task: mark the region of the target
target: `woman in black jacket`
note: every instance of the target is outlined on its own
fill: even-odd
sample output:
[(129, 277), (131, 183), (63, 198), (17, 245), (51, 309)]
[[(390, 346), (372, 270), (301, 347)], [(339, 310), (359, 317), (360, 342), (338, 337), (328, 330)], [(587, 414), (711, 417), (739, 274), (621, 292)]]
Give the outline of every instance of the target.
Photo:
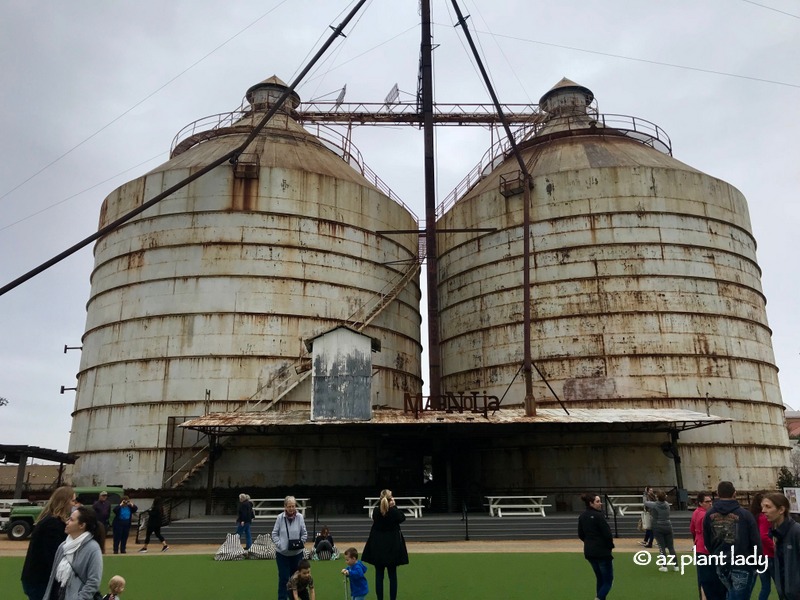
[(47, 586), (57, 549), (66, 538), (65, 526), (74, 505), (75, 495), (73, 488), (69, 486), (63, 486), (55, 490), (43, 509), (38, 518), (31, 537), (24, 564), (21, 577), (23, 590), (30, 600), (42, 600)]
[(237, 517), (237, 534), (241, 541), (241, 537), (244, 536), (246, 545), (245, 549), (249, 550), (253, 542), (252, 537), (251, 528), (254, 515), (254, 506), (248, 494), (242, 493), (239, 496), (239, 505)]
[(160, 497), (155, 497), (151, 506), (148, 512), (148, 516), (145, 541), (143, 546), (138, 553), (146, 553), (148, 550), (148, 546), (153, 535), (161, 542), (162, 546), (161, 551), (164, 552), (168, 550), (169, 546), (161, 533), (161, 528), (164, 523), (164, 513), (163, 502)]
[(601, 509), (602, 501), (598, 494), (588, 493), (581, 497), (587, 508), (580, 516), (578, 522), (578, 536), (584, 543), (584, 556), (593, 568), (596, 578), (596, 600), (605, 600), (610, 591), (613, 581), (613, 563), (612, 550), (614, 546), (611, 530)]
[(407, 550), (404, 538), (400, 529), (400, 525), (406, 518), (404, 513), (396, 507), (392, 492), (388, 490), (382, 490), (379, 505), (373, 511), (373, 524), (362, 555), (362, 561), (371, 564), (375, 567), (375, 591), (378, 600), (383, 600), (384, 594), (384, 571), (388, 571), (390, 592), (390, 600), (396, 600), (398, 587), (397, 580), (397, 566), (404, 565), (409, 563)]

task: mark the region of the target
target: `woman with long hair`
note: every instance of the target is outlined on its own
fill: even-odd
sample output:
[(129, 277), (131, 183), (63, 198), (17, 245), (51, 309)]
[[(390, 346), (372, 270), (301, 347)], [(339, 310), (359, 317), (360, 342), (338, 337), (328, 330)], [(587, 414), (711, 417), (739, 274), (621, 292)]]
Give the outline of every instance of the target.
[(614, 547), (613, 538), (610, 528), (602, 511), (602, 502), (600, 496), (594, 493), (586, 493), (580, 497), (585, 502), (586, 510), (579, 516), (578, 525), (578, 537), (584, 542), (584, 556), (591, 565), (596, 577), (596, 600), (605, 600), (609, 593), (613, 582), (613, 560), (612, 551)]
[(762, 544), (762, 553), (767, 559), (768, 568), (761, 573), (758, 573), (758, 577), (761, 583), (761, 589), (757, 600), (768, 600), (771, 592), (771, 578), (772, 564), (774, 560), (774, 544), (769, 534), (770, 529), (770, 525), (766, 517), (762, 511), (762, 500), (766, 494), (758, 492), (754, 495), (751, 503), (750, 510), (756, 520)]
[(58, 488), (53, 492), (36, 521), (28, 548), (21, 576), (23, 591), (30, 600), (43, 600), (56, 552), (59, 546), (64, 540), (66, 536), (64, 529), (75, 500), (74, 488), (68, 486), (63, 486)]
[(362, 554), (362, 561), (371, 564), (375, 567), (375, 591), (378, 600), (384, 600), (384, 573), (388, 570), (390, 594), (390, 600), (396, 600), (398, 591), (397, 572), (397, 567), (409, 563), (407, 549), (400, 525), (406, 518), (404, 513), (396, 507), (392, 492), (388, 488), (381, 491), (379, 504), (373, 511), (372, 517), (373, 521), (369, 536)]
[(307, 531), (302, 514), (298, 513), (296, 500), (295, 496), (286, 496), (284, 500), (284, 511), (278, 515), (271, 535), (272, 540), (276, 548), (276, 561), (278, 572), (278, 600), (287, 600), (287, 584), (292, 575), (297, 571), (304, 554), (304, 546), (307, 539)]
[[(646, 507), (643, 507), (642, 517), (644, 532), (644, 539), (638, 543), (644, 547), (650, 548), (653, 546), (654, 534), (652, 527), (652, 517)], [(643, 495), (643, 504), (648, 501), (655, 502), (657, 499), (654, 491), (651, 486), (646, 486)]]
[(772, 573), (778, 595), (781, 600), (795, 600), (800, 599), (800, 546), (800, 525), (790, 517), (790, 504), (788, 499), (783, 493), (767, 493), (762, 500), (762, 511), (771, 527), (771, 533), (774, 543), (774, 559)]
[(45, 600), (68, 600), (91, 599), (99, 589), (102, 580), (103, 566), (102, 556), (105, 542), (105, 529), (103, 524), (99, 522), (93, 508), (79, 505), (70, 515), (65, 528), (67, 538), (58, 548), (44, 596)]
[(163, 500), (158, 496), (153, 499), (151, 507), (148, 511), (148, 516), (146, 530), (146, 535), (143, 547), (139, 550), (139, 554), (148, 552), (148, 546), (153, 535), (161, 542), (162, 546), (161, 551), (165, 553), (170, 547), (161, 533), (161, 528), (164, 522), (164, 517)]

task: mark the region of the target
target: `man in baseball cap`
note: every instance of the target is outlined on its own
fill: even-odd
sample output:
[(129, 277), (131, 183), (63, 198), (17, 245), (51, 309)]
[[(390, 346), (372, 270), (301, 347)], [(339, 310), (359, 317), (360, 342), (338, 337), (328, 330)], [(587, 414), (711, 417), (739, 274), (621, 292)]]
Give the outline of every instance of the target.
[(104, 489), (99, 495), (99, 499), (94, 502), (92, 506), (97, 516), (98, 521), (104, 525), (107, 533), (109, 529), (109, 521), (111, 509), (111, 505), (108, 499), (108, 493)]

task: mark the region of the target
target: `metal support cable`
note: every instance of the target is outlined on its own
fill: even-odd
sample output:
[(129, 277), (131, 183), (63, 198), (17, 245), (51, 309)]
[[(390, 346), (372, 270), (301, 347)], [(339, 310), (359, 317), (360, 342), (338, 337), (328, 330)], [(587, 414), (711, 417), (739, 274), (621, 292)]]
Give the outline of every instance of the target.
[(530, 330), (531, 324), (530, 307), (531, 303), (530, 286), (530, 212), (532, 177), (522, 156), (510, 127), (473, 40), (464, 16), (456, 0), (451, 1), (458, 18), (458, 24), (463, 30), (495, 107), (499, 119), (503, 126), (513, 153), (522, 173), (524, 197), (523, 202), (523, 301), (524, 353), (522, 369), (525, 381), (525, 411), (528, 416), (535, 416), (536, 410), (532, 387), (532, 366), (536, 370), (562, 408), (568, 413), (566, 408), (541, 371), (533, 363), (531, 355), (531, 337)]

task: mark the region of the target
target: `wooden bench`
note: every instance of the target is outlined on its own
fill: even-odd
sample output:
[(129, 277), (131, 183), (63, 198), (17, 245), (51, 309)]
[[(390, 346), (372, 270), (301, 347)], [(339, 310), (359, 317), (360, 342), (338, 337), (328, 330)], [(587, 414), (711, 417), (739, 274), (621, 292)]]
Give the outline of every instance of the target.
[(643, 498), (642, 494), (633, 494), (629, 495), (607, 495), (614, 509), (619, 516), (626, 516), (626, 512), (630, 509), (635, 509), (635, 511), (641, 511), (644, 509)]
[(545, 504), (546, 496), (528, 496), (487, 496), (490, 516), (502, 517), (504, 516), (537, 516), (546, 517), (545, 509), (551, 507), (553, 504)]
[[(421, 518), (423, 509), (423, 503), (426, 497), (401, 497), (395, 496), (394, 498), (396, 507), (410, 517), (417, 518)], [(371, 518), (374, 509), (379, 505), (380, 497), (365, 497), (366, 504), (361, 508), (366, 509), (368, 518)]]
[[(260, 499), (253, 499), (249, 500), (253, 503), (253, 509), (256, 519), (276, 517), (285, 510), (284, 505), (285, 498), (264, 498)], [(309, 498), (295, 498), (297, 506), (297, 512), (305, 517), (306, 510), (311, 506), (308, 504)]]

